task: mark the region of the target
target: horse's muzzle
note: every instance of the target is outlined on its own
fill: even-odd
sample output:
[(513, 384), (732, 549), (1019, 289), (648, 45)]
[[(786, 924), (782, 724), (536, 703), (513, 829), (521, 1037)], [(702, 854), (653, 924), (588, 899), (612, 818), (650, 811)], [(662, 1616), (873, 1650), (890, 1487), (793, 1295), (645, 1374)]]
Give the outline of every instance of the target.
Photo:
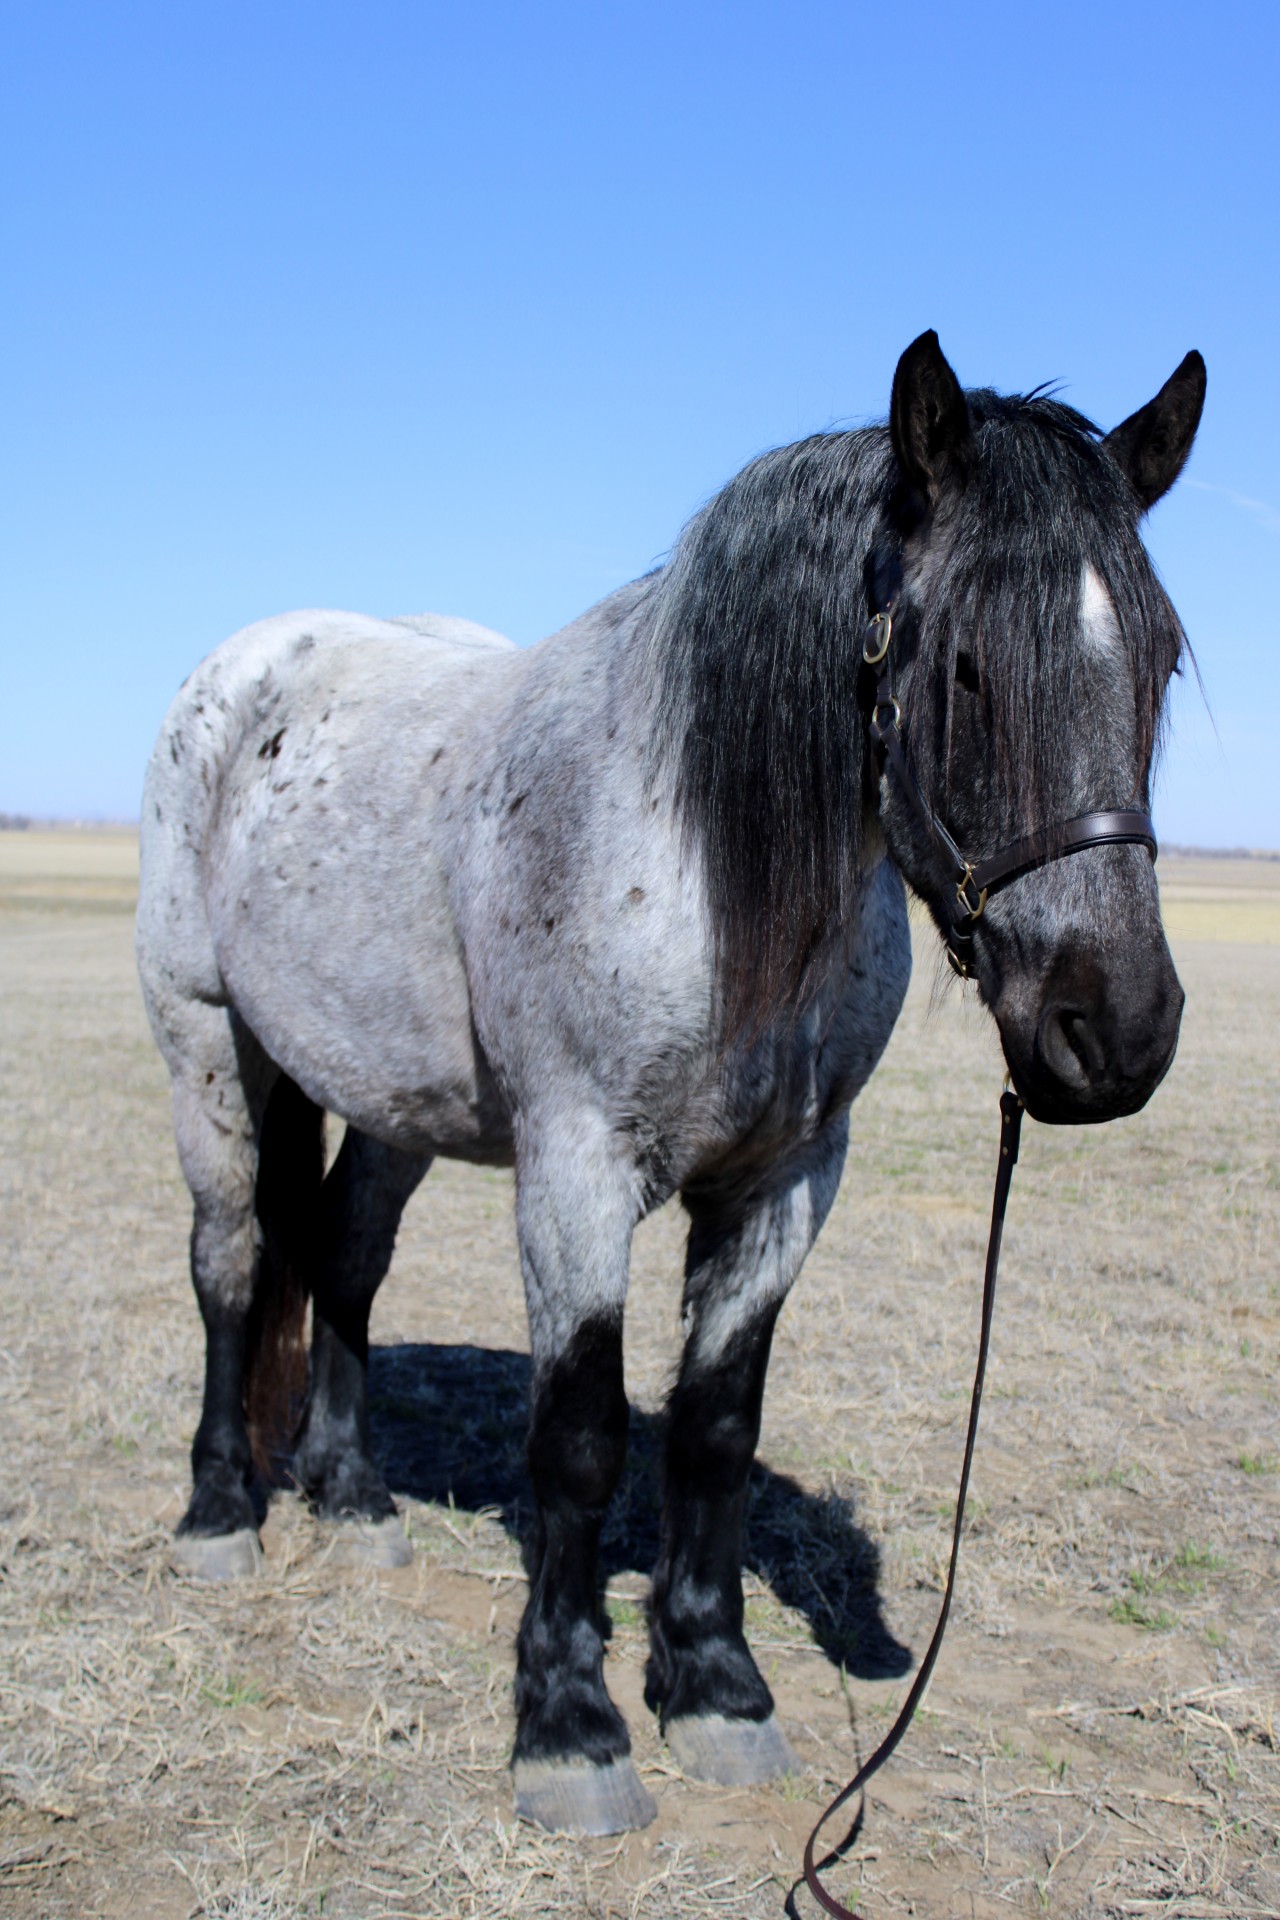
[(1093, 962), (1068, 962), (1053, 969), (1036, 1006), (1023, 1018), (996, 1015), (1014, 1084), (1030, 1116), (1048, 1124), (1096, 1124), (1141, 1110), (1168, 1070), (1176, 1051), (1184, 994), (1163, 941), (1163, 952), (1151, 956), (1151, 963), (1124, 974), (1103, 969)]

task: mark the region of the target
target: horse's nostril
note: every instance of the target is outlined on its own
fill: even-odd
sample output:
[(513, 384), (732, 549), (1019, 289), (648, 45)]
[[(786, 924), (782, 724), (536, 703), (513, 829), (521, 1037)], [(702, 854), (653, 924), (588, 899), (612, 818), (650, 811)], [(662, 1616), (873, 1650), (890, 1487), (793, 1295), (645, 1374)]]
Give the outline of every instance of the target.
[(1083, 1091), (1093, 1085), (1105, 1070), (1105, 1062), (1096, 1027), (1086, 1011), (1069, 1006), (1055, 1005), (1046, 1009), (1041, 1019), (1038, 1036), (1038, 1049), (1047, 1068), (1058, 1080), (1074, 1090)]

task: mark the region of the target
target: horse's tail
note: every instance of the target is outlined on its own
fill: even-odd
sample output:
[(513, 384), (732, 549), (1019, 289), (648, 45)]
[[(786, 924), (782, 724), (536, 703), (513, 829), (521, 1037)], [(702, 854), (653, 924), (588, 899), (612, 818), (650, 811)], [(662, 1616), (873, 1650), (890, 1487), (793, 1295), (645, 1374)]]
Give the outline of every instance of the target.
[(274, 1480), (290, 1450), (305, 1392), (307, 1373), (306, 1317), (318, 1237), (324, 1164), (324, 1113), (283, 1073), (270, 1093), (261, 1129), (255, 1203), (263, 1242), (247, 1329), (244, 1378), (246, 1416), (253, 1458), (268, 1482)]

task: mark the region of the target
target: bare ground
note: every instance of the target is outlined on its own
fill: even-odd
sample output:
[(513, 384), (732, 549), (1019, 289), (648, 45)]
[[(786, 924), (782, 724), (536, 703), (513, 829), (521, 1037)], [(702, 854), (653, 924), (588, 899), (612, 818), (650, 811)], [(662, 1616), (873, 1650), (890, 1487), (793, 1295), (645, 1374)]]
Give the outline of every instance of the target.
[[(437, 1167), (412, 1206), (374, 1326), (377, 1435), (418, 1546), (414, 1566), (392, 1575), (347, 1568), (291, 1496), (276, 1498), (265, 1528), (266, 1574), (229, 1593), (184, 1582), (168, 1570), (166, 1541), (184, 1503), (202, 1349), (184, 1264), (188, 1209), (169, 1138), (166, 1081), (145, 1026), (130, 963), (134, 849), (128, 835), (0, 834), (0, 1104), (0, 1914), (136, 1920), (292, 1920), (292, 1916), (778, 1916), (812, 1818), (889, 1721), (938, 1604), (972, 1362), (1000, 1074), (992, 1033), (954, 994), (930, 1011), (935, 965), (922, 939), (916, 986), (886, 1062), (856, 1110), (852, 1158), (836, 1211), (779, 1325), (756, 1485), (748, 1582), (752, 1637), (805, 1772), (778, 1788), (729, 1793), (683, 1779), (642, 1705), (644, 1575), (653, 1555), (658, 1405), (676, 1353), (680, 1216), (669, 1208), (639, 1233), (627, 1336), (634, 1458), (607, 1541), (611, 1681), (660, 1812), (649, 1831), (617, 1843), (556, 1840), (513, 1821), (507, 1767), (514, 1632), (523, 1595), (521, 1425), (528, 1368), (506, 1176)], [(1178, 1064), (1146, 1114), (1100, 1131), (1027, 1130), (1010, 1212), (992, 1367), (955, 1615), (925, 1712), (872, 1792), (867, 1823), (830, 1884), (867, 1916), (1279, 1916), (1280, 1432), (1273, 1383), (1279, 1336), (1280, 866), (1163, 862), (1170, 923), (1189, 1000)]]

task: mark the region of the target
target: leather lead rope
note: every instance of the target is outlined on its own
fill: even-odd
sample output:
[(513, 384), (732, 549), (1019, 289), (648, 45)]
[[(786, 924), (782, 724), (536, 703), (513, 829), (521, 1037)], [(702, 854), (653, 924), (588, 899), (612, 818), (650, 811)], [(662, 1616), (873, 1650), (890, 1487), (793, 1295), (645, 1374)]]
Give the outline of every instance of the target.
[[(927, 1688), (942, 1644), (953, 1594), (992, 1325), (996, 1280), (1004, 1219), (1020, 1139), (1022, 1104), (1014, 1092), (1006, 1090), (1000, 1098), (1001, 1132), (985, 1270), (979, 1344), (947, 1580), (938, 1618), (927, 1650), (909, 1694), (888, 1734), (821, 1816), (810, 1835), (804, 1852), (804, 1879), (815, 1898), (834, 1920), (858, 1920), (858, 1916), (823, 1888), (815, 1861), (815, 1846), (822, 1827), (889, 1759), (904, 1735)], [(835, 1848), (821, 1863), (825, 1868), (838, 1859), (842, 1848)]]

